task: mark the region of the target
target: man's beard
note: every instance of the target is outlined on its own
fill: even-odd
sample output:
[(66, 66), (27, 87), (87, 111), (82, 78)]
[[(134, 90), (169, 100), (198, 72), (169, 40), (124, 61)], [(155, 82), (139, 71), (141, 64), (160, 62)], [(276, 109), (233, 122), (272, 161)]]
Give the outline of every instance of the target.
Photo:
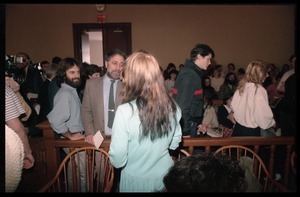
[[(114, 72), (109, 73), (111, 72), (107, 72), (108, 77), (112, 79), (116, 80), (120, 79), (120, 72), (116, 71), (112, 71)], [(119, 73), (119, 75), (113, 74), (114, 73)]]
[[(65, 77), (65, 83), (71, 86), (71, 87), (78, 88), (81, 84), (81, 79), (79, 78), (70, 79), (67, 77)], [(79, 80), (75, 82), (74, 80), (77, 79)]]

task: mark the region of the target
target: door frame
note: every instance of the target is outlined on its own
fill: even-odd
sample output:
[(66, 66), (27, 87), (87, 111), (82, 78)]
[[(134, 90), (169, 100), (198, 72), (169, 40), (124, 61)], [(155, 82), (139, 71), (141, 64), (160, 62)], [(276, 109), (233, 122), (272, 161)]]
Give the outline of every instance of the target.
[[(132, 52), (131, 23), (74, 23), (72, 24), (73, 30), (73, 35), (74, 53), (74, 57), (80, 61), (82, 61), (82, 43), (81, 36), (84, 31), (101, 30), (103, 33), (103, 53), (107, 52), (108, 49), (105, 47), (109, 45), (106, 43), (108, 39), (105, 39), (106, 34), (105, 31), (108, 28), (117, 28), (115, 29), (122, 28), (126, 28), (129, 33), (128, 37), (126, 38), (127, 40), (127, 44), (126, 49), (124, 52), (127, 54), (131, 54)], [(103, 57), (105, 57), (105, 54), (103, 54)]]

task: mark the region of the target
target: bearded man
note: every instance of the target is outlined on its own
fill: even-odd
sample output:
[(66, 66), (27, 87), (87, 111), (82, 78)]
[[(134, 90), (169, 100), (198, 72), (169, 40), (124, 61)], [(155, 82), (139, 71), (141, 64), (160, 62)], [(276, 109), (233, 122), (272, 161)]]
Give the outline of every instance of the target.
[(81, 102), (76, 89), (80, 86), (81, 82), (81, 76), (82, 64), (74, 58), (64, 58), (60, 63), (57, 72), (57, 79), (58, 83), (61, 87), (60, 88), (54, 97), (53, 108), (47, 117), (54, 131), (63, 136), (71, 140), (77, 140), (85, 138), (83, 134), (84, 129), (81, 120), (80, 112)]

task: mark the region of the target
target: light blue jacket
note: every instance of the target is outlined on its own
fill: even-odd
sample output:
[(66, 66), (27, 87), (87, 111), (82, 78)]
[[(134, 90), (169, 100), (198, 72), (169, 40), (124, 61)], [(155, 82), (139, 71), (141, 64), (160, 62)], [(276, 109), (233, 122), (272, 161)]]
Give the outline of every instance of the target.
[(178, 147), (182, 137), (182, 131), (179, 122), (181, 115), (181, 110), (177, 104), (176, 121), (172, 119), (171, 123), (172, 128), (167, 137), (160, 138), (153, 142), (148, 138), (139, 142), (139, 130), (141, 122), (138, 115), (138, 111), (135, 99), (132, 103), (134, 111), (132, 115), (132, 109), (129, 103), (122, 104), (117, 109), (112, 129), (112, 133), (109, 154), (111, 163), (117, 168), (123, 167), (121, 174), (120, 186), (119, 191), (122, 192), (151, 192), (160, 191), (164, 188), (163, 177), (174, 163), (169, 153), (169, 149), (175, 150)]

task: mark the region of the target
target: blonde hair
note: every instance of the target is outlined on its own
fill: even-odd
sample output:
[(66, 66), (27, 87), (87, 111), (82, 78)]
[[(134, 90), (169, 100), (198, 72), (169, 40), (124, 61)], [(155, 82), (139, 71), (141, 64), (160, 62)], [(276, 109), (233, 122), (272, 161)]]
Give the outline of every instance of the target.
[(245, 86), (245, 84), (249, 82), (254, 83), (257, 88), (260, 83), (260, 86), (268, 75), (269, 68), (270, 68), (269, 64), (261, 60), (256, 60), (251, 62), (250, 62), (247, 67), (244, 77), (241, 80), (238, 85), (237, 90), (239, 90), (239, 93), (242, 94), (244, 90)]
[(140, 140), (149, 135), (152, 141), (165, 135), (167, 135), (171, 127), (170, 115), (170, 111), (174, 119), (176, 119), (176, 105), (172, 98), (169, 96), (164, 84), (164, 79), (157, 61), (154, 56), (144, 51), (140, 51), (132, 54), (126, 60), (126, 64), (124, 68), (124, 88), (122, 94), (122, 103), (126, 103), (136, 99), (136, 102), (139, 113), (139, 117), (141, 121)]

